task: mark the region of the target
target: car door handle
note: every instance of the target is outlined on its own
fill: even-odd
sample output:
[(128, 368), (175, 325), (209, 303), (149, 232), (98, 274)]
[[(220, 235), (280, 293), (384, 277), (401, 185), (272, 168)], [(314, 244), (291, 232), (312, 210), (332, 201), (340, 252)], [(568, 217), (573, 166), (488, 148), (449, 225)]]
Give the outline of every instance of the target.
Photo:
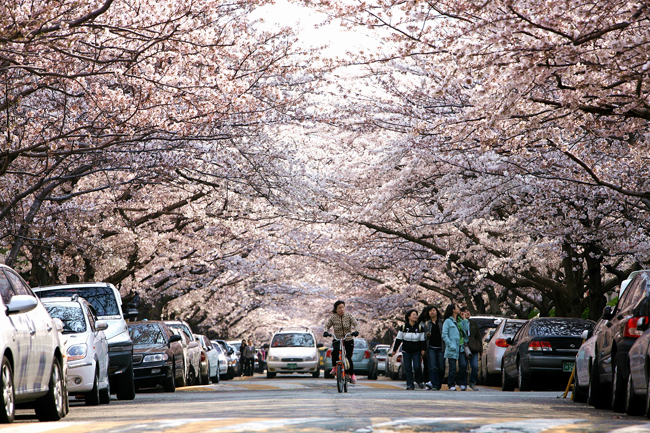
[(606, 325), (607, 327), (611, 327), (612, 325), (612, 323), (611, 322), (607, 322)]
[(30, 329), (29, 331), (29, 335), (32, 336), (36, 334), (36, 330), (34, 329)]
[(47, 332), (51, 332), (53, 328), (51, 325), (48, 325), (47, 328)]

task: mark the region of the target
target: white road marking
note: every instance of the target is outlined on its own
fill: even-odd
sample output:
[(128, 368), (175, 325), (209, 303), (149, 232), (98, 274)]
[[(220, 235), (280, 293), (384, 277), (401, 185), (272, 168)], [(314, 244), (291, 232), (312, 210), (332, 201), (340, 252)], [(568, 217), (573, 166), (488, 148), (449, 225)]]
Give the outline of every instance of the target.
[(477, 429), (473, 429), (471, 433), (537, 433), (542, 432), (545, 430), (576, 423), (589, 421), (584, 419), (531, 419), (529, 420), (515, 421), (485, 425)]

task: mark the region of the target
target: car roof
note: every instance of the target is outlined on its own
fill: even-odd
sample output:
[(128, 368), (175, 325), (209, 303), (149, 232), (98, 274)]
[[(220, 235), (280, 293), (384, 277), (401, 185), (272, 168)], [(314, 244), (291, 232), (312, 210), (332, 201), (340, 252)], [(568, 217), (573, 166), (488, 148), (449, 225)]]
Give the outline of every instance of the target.
[(60, 289), (67, 288), (77, 288), (100, 287), (104, 287), (115, 288), (115, 286), (110, 283), (102, 282), (90, 282), (88, 283), (84, 283), (64, 284), (44, 286), (40, 286), (32, 288), (33, 291), (39, 291)]
[(302, 328), (298, 327), (299, 328), (281, 328), (274, 334), (287, 333), (306, 333), (313, 334), (311, 330), (308, 329), (310, 328)]

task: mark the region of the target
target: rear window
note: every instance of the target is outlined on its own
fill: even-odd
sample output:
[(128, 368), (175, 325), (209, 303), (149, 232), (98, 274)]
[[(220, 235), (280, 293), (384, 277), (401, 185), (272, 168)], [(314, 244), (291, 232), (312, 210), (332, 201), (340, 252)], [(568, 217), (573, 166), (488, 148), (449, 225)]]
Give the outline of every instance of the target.
[(504, 325), (502, 332), (503, 334), (512, 335), (516, 334), (519, 329), (524, 325), (524, 322), (517, 322), (507, 321)]
[(59, 318), (63, 323), (63, 333), (82, 333), (86, 332), (86, 324), (81, 305), (73, 306), (55, 306), (45, 305), (46, 309), (52, 318)]
[(273, 338), (271, 345), (273, 347), (315, 347), (315, 342), (313, 337), (311, 334), (301, 333), (285, 333), (281, 334), (276, 334)]
[(38, 298), (59, 297), (71, 297), (76, 294), (85, 299), (92, 305), (95, 310), (96, 314), (99, 318), (107, 316), (117, 316), (121, 317), (120, 309), (112, 289), (108, 287), (82, 287), (78, 288), (65, 288), (53, 290), (46, 290), (37, 292)]
[(128, 330), (135, 347), (144, 347), (158, 345), (166, 345), (166, 340), (160, 326), (153, 324), (140, 324), (136, 325), (129, 325)]
[(386, 355), (388, 353), (388, 349), (386, 348), (379, 348), (381, 349), (376, 349), (376, 353), (379, 355)]
[(545, 319), (543, 320), (538, 320), (532, 323), (529, 330), (529, 335), (561, 336), (580, 336), (584, 330), (591, 330), (595, 324), (591, 321), (577, 320), (561, 320)]

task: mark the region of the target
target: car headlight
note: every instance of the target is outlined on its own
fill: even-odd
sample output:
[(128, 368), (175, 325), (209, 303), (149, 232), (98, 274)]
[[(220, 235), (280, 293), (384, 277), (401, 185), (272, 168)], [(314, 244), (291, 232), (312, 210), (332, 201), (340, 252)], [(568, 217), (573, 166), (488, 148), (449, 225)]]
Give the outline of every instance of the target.
[(279, 357), (275, 356), (271, 356), (267, 359), (270, 361), (279, 361)]
[(304, 359), (304, 361), (315, 361), (317, 359), (316, 356), (305, 356)]
[(86, 357), (87, 353), (87, 344), (80, 344), (72, 346), (67, 349), (67, 360), (72, 361), (82, 359)]
[(143, 363), (154, 362), (160, 362), (168, 360), (168, 355), (165, 353), (161, 354), (154, 354), (146, 355), (143, 360)]

